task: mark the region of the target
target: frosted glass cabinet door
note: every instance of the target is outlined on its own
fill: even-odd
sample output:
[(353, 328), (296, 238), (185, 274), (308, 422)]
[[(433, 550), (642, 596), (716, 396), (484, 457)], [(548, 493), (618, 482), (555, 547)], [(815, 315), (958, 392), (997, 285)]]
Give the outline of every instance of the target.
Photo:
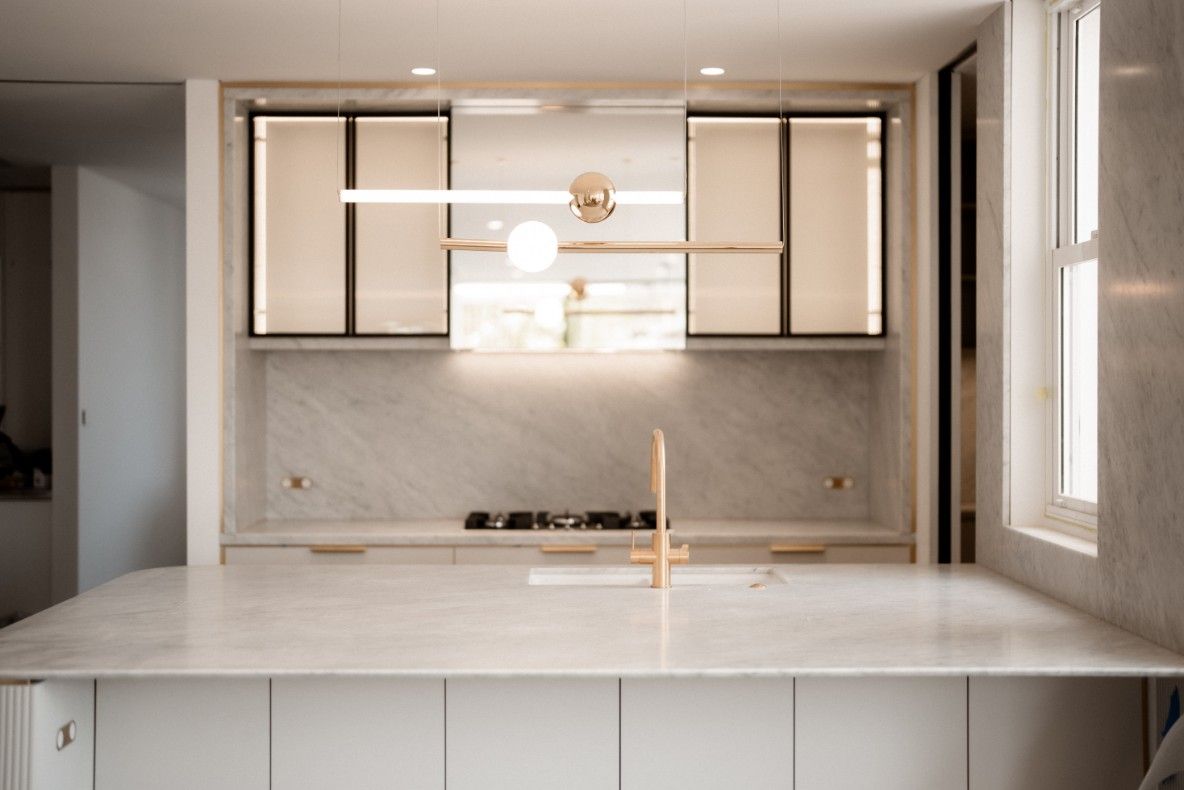
[(254, 118), (253, 295), (254, 302), (253, 329), (256, 334), (343, 334), (346, 329), (346, 206), (340, 201), (338, 189), (344, 185), (345, 122), (333, 117), (299, 117), (273, 116)]
[(882, 178), (881, 174), (882, 120), (877, 117), (797, 117), (789, 119), (789, 325), (791, 334), (881, 334), (882, 317), (881, 294), (882, 260)]
[[(448, 258), (439, 248), (439, 238), (447, 232), (444, 207), (424, 204), (359, 204), (356, 210), (356, 332), (360, 334), (447, 334)], [(360, 117), (355, 120), (356, 186), (361, 189), (434, 189), (447, 186), (446, 145), (447, 118), (411, 117)]]
[[(741, 118), (705, 117), (688, 119), (688, 238), (693, 241), (742, 242), (768, 242), (781, 240), (781, 184), (780, 121), (776, 118)], [(778, 254), (695, 254), (688, 255), (688, 333), (692, 335), (780, 335), (782, 310), (782, 256)]]

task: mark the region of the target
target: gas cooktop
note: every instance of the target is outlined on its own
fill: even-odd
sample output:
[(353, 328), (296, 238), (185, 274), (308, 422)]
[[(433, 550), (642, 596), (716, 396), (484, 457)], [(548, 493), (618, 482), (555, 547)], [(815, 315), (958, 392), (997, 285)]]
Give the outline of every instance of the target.
[(538, 511), (522, 511), (503, 513), (495, 513), (478, 511), (469, 513), (465, 521), (465, 529), (524, 530), (637, 530), (654, 529), (656, 525), (656, 511), (642, 510), (635, 515), (629, 512), (593, 511), (582, 513)]

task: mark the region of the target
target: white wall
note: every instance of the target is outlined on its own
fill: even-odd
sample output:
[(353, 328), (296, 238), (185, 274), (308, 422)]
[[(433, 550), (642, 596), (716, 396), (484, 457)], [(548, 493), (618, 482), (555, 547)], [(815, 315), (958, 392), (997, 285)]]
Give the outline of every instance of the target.
[(183, 562), (185, 536), (183, 213), (180, 208), (130, 188), (96, 168), (54, 166), (52, 180), (53, 315), (53, 428), (55, 459), (52, 558), (52, 599), (56, 602), (131, 570)]
[(186, 100), (185, 332), (187, 496), (186, 517), (188, 535), (186, 556), (188, 564), (217, 564), (220, 558), (221, 464), (221, 310), (220, 232), (219, 213), (221, 208), (220, 183), (219, 84), (212, 80), (188, 80), (185, 85)]
[(79, 587), (83, 590), (135, 569), (184, 562), (185, 439), (184, 434), (184, 215), (180, 208), (136, 191), (93, 168), (78, 169), (79, 314), (79, 408), (86, 418), (79, 431)]

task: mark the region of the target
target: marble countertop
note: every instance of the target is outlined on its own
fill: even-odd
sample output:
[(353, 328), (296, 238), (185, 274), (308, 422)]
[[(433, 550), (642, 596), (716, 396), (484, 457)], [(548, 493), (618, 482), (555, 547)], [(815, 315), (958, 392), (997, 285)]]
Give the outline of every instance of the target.
[[(462, 520), (353, 521), (349, 520), (269, 520), (256, 523), (247, 529), (221, 535), (222, 545), (302, 545), (339, 544), (392, 545), (534, 545), (550, 543), (629, 545), (631, 533), (625, 530), (598, 531), (594, 530), (464, 530)], [(672, 537), (692, 544), (749, 545), (785, 542), (804, 544), (912, 544), (913, 535), (886, 529), (870, 521), (836, 521), (804, 520), (784, 521), (700, 520), (672, 519)]]
[(0, 631), (0, 678), (296, 675), (724, 677), (840, 675), (1013, 675), (1151, 676), (1184, 674), (1184, 657), (976, 566), (796, 565), (777, 569), (785, 582), (757, 590), (744, 585), (671, 589), (529, 586), (528, 568), (507, 566), (275, 566), (168, 567), (129, 574)]

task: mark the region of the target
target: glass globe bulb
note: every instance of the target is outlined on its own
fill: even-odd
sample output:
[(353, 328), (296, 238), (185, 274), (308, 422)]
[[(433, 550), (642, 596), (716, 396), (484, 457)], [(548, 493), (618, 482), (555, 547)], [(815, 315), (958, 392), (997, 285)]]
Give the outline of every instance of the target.
[(525, 272), (534, 273), (543, 271), (550, 267), (558, 253), (558, 240), (554, 231), (545, 223), (535, 220), (528, 220), (514, 227), (507, 238), (507, 253), (512, 265)]

